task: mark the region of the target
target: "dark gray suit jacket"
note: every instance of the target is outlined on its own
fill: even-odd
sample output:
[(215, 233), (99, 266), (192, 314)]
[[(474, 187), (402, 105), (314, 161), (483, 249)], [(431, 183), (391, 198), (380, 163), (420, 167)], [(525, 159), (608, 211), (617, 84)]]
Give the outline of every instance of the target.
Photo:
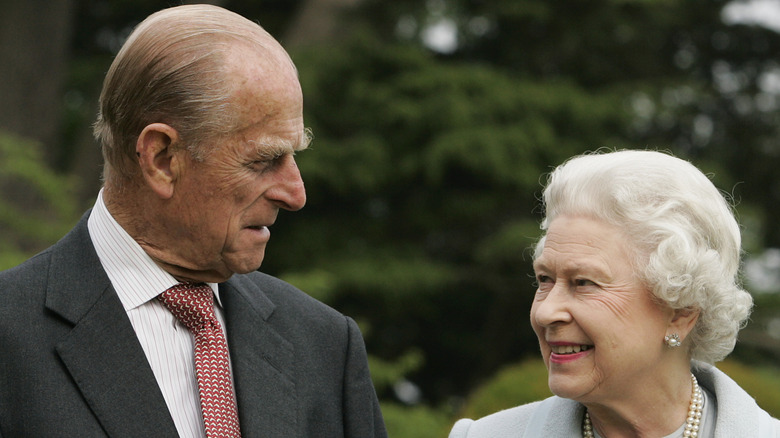
[[(87, 213), (75, 228), (58, 243), (18, 267), (0, 273), (0, 437), (177, 437), (177, 432), (152, 371), (129, 320), (95, 252), (86, 226)], [(383, 437), (387, 436), (369, 373), (363, 339), (354, 321), (317, 301), (285, 282), (261, 273), (234, 276), (219, 286), (224, 311), (243, 437), (295, 438), (306, 437)]]

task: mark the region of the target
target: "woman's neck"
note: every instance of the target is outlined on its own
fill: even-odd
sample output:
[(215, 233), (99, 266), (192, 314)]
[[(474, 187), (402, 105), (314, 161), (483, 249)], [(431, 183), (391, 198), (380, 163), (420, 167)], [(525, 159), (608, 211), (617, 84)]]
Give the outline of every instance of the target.
[(690, 371), (683, 373), (677, 373), (653, 384), (642, 383), (628, 387), (616, 397), (609, 400), (593, 402), (584, 401), (592, 426), (601, 436), (610, 438), (633, 437), (665, 436), (674, 432), (686, 421), (691, 400), (693, 388)]

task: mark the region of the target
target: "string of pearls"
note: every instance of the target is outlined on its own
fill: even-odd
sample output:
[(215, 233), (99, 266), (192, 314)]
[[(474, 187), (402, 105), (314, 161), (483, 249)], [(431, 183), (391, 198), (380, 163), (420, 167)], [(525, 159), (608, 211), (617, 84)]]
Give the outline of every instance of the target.
[[(701, 421), (703, 401), (703, 396), (697, 380), (695, 376), (691, 373), (692, 383), (692, 395), (686, 420), (685, 428), (683, 434), (683, 438), (697, 438)], [(589, 414), (586, 409), (583, 421), (582, 430), (583, 438), (594, 438), (594, 434), (592, 425)]]

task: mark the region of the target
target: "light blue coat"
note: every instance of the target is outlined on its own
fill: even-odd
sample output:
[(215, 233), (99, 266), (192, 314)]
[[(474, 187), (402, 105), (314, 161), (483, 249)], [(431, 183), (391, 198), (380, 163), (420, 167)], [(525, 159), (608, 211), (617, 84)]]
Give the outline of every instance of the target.
[[(507, 438), (580, 437), (584, 410), (584, 406), (575, 401), (554, 396), (547, 399), (498, 412), (478, 420), (462, 419), (457, 422), (450, 433), (449, 438)], [(701, 386), (716, 396), (717, 416), (715, 430), (715, 438), (780, 438), (780, 420), (773, 418), (756, 404), (755, 400), (720, 370), (708, 364), (693, 361), (692, 370)]]

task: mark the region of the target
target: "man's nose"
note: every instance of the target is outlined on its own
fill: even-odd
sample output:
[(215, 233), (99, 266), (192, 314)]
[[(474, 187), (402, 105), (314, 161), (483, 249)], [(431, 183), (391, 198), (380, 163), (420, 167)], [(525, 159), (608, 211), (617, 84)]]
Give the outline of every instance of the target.
[(304, 184), (296, 162), (293, 155), (286, 155), (279, 164), (278, 171), (276, 177), (277, 183), (266, 192), (266, 197), (272, 202), (280, 208), (291, 211), (295, 211), (300, 209), (306, 204), (306, 194)]

